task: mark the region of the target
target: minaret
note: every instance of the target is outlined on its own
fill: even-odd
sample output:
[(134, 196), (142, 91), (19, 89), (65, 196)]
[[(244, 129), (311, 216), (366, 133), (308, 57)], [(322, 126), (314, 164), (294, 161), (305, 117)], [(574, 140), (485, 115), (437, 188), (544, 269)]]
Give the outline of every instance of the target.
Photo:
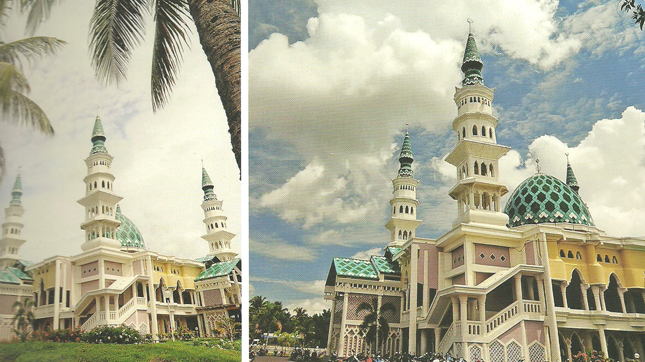
[(566, 154), (567, 160), (567, 167), (566, 180), (566, 184), (573, 190), (574, 190), (577, 194), (579, 190), (579, 186), (576, 178), (572, 168), (569, 162), (568, 155), (569, 157), (568, 153)]
[(226, 222), (227, 218), (224, 213), (222, 206), (224, 201), (218, 200), (213, 190), (214, 186), (206, 170), (202, 166), (202, 189), (204, 193), (204, 200), (201, 206), (204, 211), (205, 217), (203, 221), (207, 228), (207, 233), (201, 237), (209, 243), (209, 250), (208, 257), (215, 257), (220, 261), (230, 260), (238, 256), (231, 248), (231, 241), (235, 235), (227, 230)]
[(391, 235), (390, 241), (386, 247), (400, 247), (407, 241), (414, 237), (416, 228), (420, 225), (422, 221), (417, 219), (417, 208), (419, 203), (416, 197), (416, 193), (419, 182), (413, 176), (413, 171), (411, 166), (414, 161), (410, 142), (409, 133), (406, 132), (399, 158), (400, 167), (396, 178), (392, 180), (393, 188), (393, 195), (390, 201), (391, 211), (391, 217), (385, 226), (390, 231)]
[(478, 223), (504, 227), (508, 222), (508, 216), (501, 211), (500, 198), (509, 191), (505, 184), (499, 182), (499, 160), (511, 148), (496, 144), (495, 130), (497, 126), (497, 120), (492, 114), (492, 104), (495, 90), (486, 87), (481, 73), (483, 66), (473, 34), (469, 33), (461, 69), (464, 74), (461, 88), (456, 88), (454, 100), (458, 108), (458, 114), (452, 124), (458, 138), (457, 145), (445, 160), (457, 168), (457, 184), (450, 190), (449, 195), (458, 202), (458, 216), (453, 223), (453, 227), (463, 223)]
[(89, 155), (85, 160), (88, 171), (87, 175), (84, 179), (86, 186), (86, 196), (77, 202), (85, 207), (85, 220), (80, 226), (85, 232), (85, 241), (81, 246), (82, 250), (86, 251), (100, 247), (120, 249), (121, 244), (116, 238), (116, 230), (120, 223), (115, 217), (116, 204), (123, 199), (113, 193), (113, 182), (115, 178), (111, 173), (110, 169), (113, 158), (108, 152), (104, 144), (106, 139), (100, 119), (97, 115), (95, 122), (91, 140), (93, 146)]
[(2, 237), (0, 240), (0, 270), (14, 266), (16, 261), (20, 260), (19, 251), (20, 246), (26, 241), (20, 234), (24, 225), (22, 222), (22, 215), (25, 213), (21, 203), (22, 190), (21, 177), (18, 173), (12, 191), (12, 199), (5, 211), (5, 221), (2, 225)]

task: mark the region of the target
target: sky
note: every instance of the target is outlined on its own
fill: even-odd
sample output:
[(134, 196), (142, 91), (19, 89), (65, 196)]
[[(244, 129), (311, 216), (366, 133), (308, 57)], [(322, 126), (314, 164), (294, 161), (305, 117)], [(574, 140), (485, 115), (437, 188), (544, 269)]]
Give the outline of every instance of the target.
[(537, 158), (542, 172), (565, 179), (567, 152), (585, 200), (597, 226), (611, 236), (645, 236), (645, 183), (645, 97), (641, 96), (645, 77), (645, 34), (621, 11), (618, 1), (488, 0), (473, 2), (412, 0), (403, 4), (380, 0), (293, 0), (285, 2), (251, 0), (249, 4), (249, 162), (250, 294), (281, 301), (292, 310), (300, 305), (313, 313), (332, 306), (323, 299), (324, 282), (333, 257), (363, 258), (380, 253), (390, 238), (387, 229), (392, 182), (398, 169), (398, 154), (408, 123), (414, 157), (414, 175), (420, 182), (418, 216), (423, 221), (415, 235), (435, 239), (449, 230), (458, 206), (447, 194), (456, 181), (456, 169), (443, 160), (458, 141), (450, 126), (457, 112), (452, 96), (463, 77), (460, 67), (468, 32), (467, 18), (473, 20), (472, 29), (484, 62), (483, 76), (487, 86), (495, 88), (494, 115), (498, 117), (497, 142), (513, 149), (500, 160), (500, 179), (512, 189), (536, 172)]
[[(225, 114), (218, 97), (212, 72), (199, 43), (196, 29), (192, 28), (190, 49), (186, 49), (177, 83), (165, 108), (156, 113), (152, 112), (150, 89), (150, 74), (153, 33), (151, 15), (147, 20), (147, 35), (143, 43), (135, 52), (130, 64), (127, 81), (120, 85), (104, 85), (96, 80), (90, 61), (88, 44), (89, 23), (94, 5), (94, 1), (65, 1), (55, 7), (50, 18), (39, 29), (36, 35), (56, 37), (68, 42), (57, 55), (41, 59), (25, 66), (24, 72), (31, 85), (30, 97), (46, 112), (55, 130), (54, 137), (43, 136), (34, 130), (5, 122), (0, 123), (0, 138), (7, 160), (6, 174), (0, 185), (0, 206), (8, 206), (16, 173), (20, 170), (23, 188), (22, 202), (25, 209), (23, 235), (27, 240), (19, 251), (23, 259), (35, 262), (57, 255), (69, 256), (79, 254), (84, 238), (80, 225), (84, 220), (84, 208), (76, 202), (85, 195), (84, 178), (87, 172), (84, 160), (89, 154), (92, 145), (90, 140), (95, 118), (100, 115), (107, 140), (105, 146), (113, 157), (114, 192), (122, 197), (121, 210), (139, 229), (149, 250), (182, 258), (203, 257), (208, 251), (207, 243), (200, 237), (207, 232), (203, 222), (201, 179), (202, 160), (214, 184), (214, 190), (228, 217), (227, 227), (238, 236), (233, 240), (234, 249), (240, 250), (241, 209), (239, 172), (232, 153)], [(9, 25), (0, 33), (4, 42), (24, 38), (24, 18), (11, 12)]]

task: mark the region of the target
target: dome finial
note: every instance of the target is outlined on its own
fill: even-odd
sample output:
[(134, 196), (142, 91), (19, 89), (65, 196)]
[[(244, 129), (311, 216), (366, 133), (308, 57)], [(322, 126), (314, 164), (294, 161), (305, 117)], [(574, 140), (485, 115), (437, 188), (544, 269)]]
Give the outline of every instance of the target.
[(472, 32), (472, 26), (473, 20), (470, 18), (468, 18), (467, 21), (469, 24), (469, 34), (473, 33)]
[(16, 177), (16, 179), (11, 193), (12, 197), (12, 201), (11, 199), (10, 204), (12, 206), (21, 206), (22, 187), (21, 176), (20, 171), (19, 171)]
[(107, 153), (107, 149), (105, 147), (104, 143), (106, 139), (102, 125), (101, 118), (97, 115), (95, 119), (91, 140), (93, 144), (92, 151), (91, 149), (91, 154), (102, 153)]
[(541, 173), (541, 169), (539, 163), (540, 162), (538, 158), (536, 158), (536, 165), (537, 173), (539, 174)]
[(399, 177), (413, 177), (413, 171), (411, 166), (414, 160), (413, 157), (409, 135), (409, 133), (406, 129), (406, 132), (400, 154), (399, 158), (400, 166), (398, 173)]
[(205, 201), (213, 199), (217, 199), (217, 198), (213, 190), (214, 186), (207, 172), (203, 166), (202, 167), (202, 189), (204, 193), (204, 201)]
[(469, 33), (462, 63), (461, 69), (464, 74), (464, 78), (462, 81), (462, 86), (479, 85), (484, 85), (484, 81), (481, 72), (483, 68), (483, 63), (477, 48), (476, 42), (472, 33), (472, 20), (468, 18), (469, 26)]

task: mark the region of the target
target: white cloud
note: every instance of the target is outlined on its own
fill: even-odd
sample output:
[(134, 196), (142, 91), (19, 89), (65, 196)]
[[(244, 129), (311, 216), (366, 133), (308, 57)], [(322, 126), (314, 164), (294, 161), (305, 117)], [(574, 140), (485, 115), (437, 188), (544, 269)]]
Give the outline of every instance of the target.
[(285, 306), (291, 311), (300, 307), (305, 309), (310, 316), (317, 313), (321, 313), (325, 309), (330, 309), (333, 305), (328, 301), (327, 301), (322, 298), (314, 298), (310, 299), (304, 299), (296, 300)]
[(249, 251), (252, 253), (275, 259), (291, 261), (312, 261), (317, 257), (316, 253), (310, 248), (290, 244), (281, 240), (270, 239), (261, 241), (254, 239), (249, 239)]
[(324, 295), (325, 280), (304, 281), (298, 280), (294, 280), (290, 281), (286, 280), (279, 280), (267, 278), (259, 277), (251, 277), (251, 282), (259, 282), (276, 284), (290, 288), (299, 291), (303, 293), (320, 295)]
[(380, 247), (376, 247), (370, 249), (358, 252), (352, 256), (351, 257), (351, 258), (358, 259), (369, 260), (371, 256), (376, 255), (381, 255), (382, 253), (382, 248)]

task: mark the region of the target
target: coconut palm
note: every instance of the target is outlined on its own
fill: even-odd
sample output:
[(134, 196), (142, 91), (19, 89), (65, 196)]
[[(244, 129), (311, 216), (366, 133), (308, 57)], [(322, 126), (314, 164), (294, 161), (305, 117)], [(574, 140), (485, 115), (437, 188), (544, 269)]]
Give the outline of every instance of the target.
[[(29, 83), (22, 71), (23, 62), (30, 63), (43, 56), (52, 55), (66, 42), (50, 37), (36, 36), (9, 42), (0, 41), (0, 114), (2, 120), (16, 124), (31, 127), (47, 135), (53, 135), (54, 131), (46, 114), (34, 101), (26, 96), (30, 91)], [(10, 0), (0, 1), (0, 29), (4, 26), (4, 22), (7, 18), (7, 13), (14, 2)], [(5, 173), (5, 158), (3, 149), (0, 145), (0, 180)], [(23, 10), (28, 11), (27, 4), (39, 2), (36, 0), (23, 0)], [(28, 23), (33, 20), (30, 13)]]
[(366, 332), (365, 338), (367, 343), (373, 347), (372, 351), (378, 347), (380, 341), (384, 341), (387, 337), (389, 333), (389, 324), (383, 314), (388, 312), (395, 313), (395, 308), (393, 304), (387, 303), (382, 304), (380, 308), (378, 306), (378, 299), (373, 297), (371, 303), (363, 302), (357, 307), (357, 314), (361, 314), (363, 312), (367, 312), (360, 327), (359, 325), (360, 330)]
[(168, 101), (180, 67), (183, 49), (189, 45), (188, 39), (189, 29), (188, 24), (191, 20), (195, 23), (200, 42), (210, 64), (221, 101), (227, 116), (233, 151), (238, 165), (241, 169), (240, 148), (241, 103), (240, 82), (240, 0), (98, 0), (91, 20), (90, 43), (92, 62), (97, 77), (108, 83), (114, 82), (119, 83), (126, 79), (128, 65), (133, 49), (141, 43), (145, 29), (145, 16), (151, 9), (154, 15), (155, 27), (154, 47), (152, 57), (151, 88), (153, 111), (163, 107)]
[(24, 302), (17, 301), (12, 305), (12, 310), (16, 311), (12, 321), (15, 325), (13, 331), (20, 340), (24, 342), (31, 332), (33, 324), (35, 317), (32, 311), (34, 304), (29, 298), (25, 298)]

